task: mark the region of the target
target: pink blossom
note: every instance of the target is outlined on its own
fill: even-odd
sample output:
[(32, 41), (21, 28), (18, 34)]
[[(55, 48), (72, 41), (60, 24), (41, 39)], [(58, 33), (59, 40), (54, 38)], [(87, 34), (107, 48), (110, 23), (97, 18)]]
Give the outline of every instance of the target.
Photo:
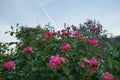
[(84, 64), (80, 64), (80, 68), (84, 68), (85, 67)]
[(54, 32), (51, 34), (57, 35), (58, 33), (59, 32)]
[(32, 30), (34, 29), (30, 27), (29, 29), (28, 27), (28, 30)]
[(18, 43), (17, 42), (16, 47), (20, 47), (21, 45), (22, 44)]
[(71, 26), (74, 31), (77, 30), (77, 27), (73, 25)]
[(89, 70), (92, 72), (94, 72), (98, 70), (99, 68), (99, 61), (98, 61), (94, 58), (90, 60), (89, 60), (85, 58), (83, 58), (83, 61), (89, 64), (88, 67), (89, 65)]
[(94, 46), (98, 45), (98, 40), (89, 40), (86, 42), (90, 45), (93, 45)]
[(78, 33), (74, 33), (73, 35), (73, 39), (74, 37), (75, 39), (80, 37), (80, 34)]
[(88, 40), (85, 38), (84, 39), (83, 37), (82, 42), (87, 43)]
[(103, 58), (103, 54), (99, 53), (101, 54), (98, 54), (98, 58)]
[(92, 72), (96, 72), (99, 68), (99, 66), (95, 65), (91, 66), (89, 66), (89, 70)]
[(65, 36), (63, 35), (68, 36), (72, 33), (68, 31), (66, 31), (63, 29), (60, 31), (62, 32), (62, 36)]
[(34, 53), (34, 51), (32, 47), (26, 47), (26, 49), (25, 47), (23, 51), (27, 53)]
[(89, 65), (90, 63), (90, 66), (99, 64), (99, 60), (98, 62), (94, 57), (92, 60), (91, 58)]
[(67, 36), (70, 36), (71, 32), (70, 33), (69, 31), (65, 33)]
[(64, 62), (65, 64), (66, 60), (64, 57), (59, 57), (59, 55), (54, 55), (56, 56), (51, 56), (50, 65), (50, 67), (56, 69), (63, 64), (61, 63)]
[(13, 70), (16, 70), (15, 63), (14, 61), (8, 61), (10, 62), (6, 62), (4, 65), (4, 69), (5, 68)]
[(97, 46), (98, 44), (98, 40), (93, 39), (95, 40), (87, 40), (85, 37), (84, 39), (83, 37), (82, 42), (84, 42), (90, 45)]
[(98, 61), (94, 58), (90, 60), (89, 65), (89, 70), (92, 72), (94, 72), (98, 70), (99, 68), (99, 61)]
[(69, 32), (63, 31), (62, 34), (62, 36), (66, 35), (64, 36), (70, 36), (71, 32), (67, 31)]
[(40, 31), (40, 28), (38, 27), (37, 28), (33, 28), (35, 29), (33, 30)]
[(52, 32), (49, 32), (45, 34), (45, 39), (51, 39), (52, 37)]
[(99, 30), (99, 27), (92, 27), (91, 30), (95, 31)]
[(62, 32), (62, 36), (64, 36), (66, 33), (67, 32)]
[(61, 32), (65, 32), (64, 28), (63, 30), (62, 28)]
[(70, 50), (71, 48), (70, 44), (66, 43), (62, 48), (63, 52), (64, 50), (65, 52)]
[(111, 73), (107, 72), (104, 74), (104, 80), (112, 80), (113, 79), (113, 75)]
[(89, 61), (87, 58), (83, 58), (83, 62), (90, 63), (90, 59)]

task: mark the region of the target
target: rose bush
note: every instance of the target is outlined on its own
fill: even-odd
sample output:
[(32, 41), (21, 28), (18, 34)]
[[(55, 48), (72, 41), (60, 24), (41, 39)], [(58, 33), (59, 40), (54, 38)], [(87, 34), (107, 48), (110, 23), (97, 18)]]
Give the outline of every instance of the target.
[[(54, 28), (47, 24), (47, 28), (42, 28), (39, 26), (35, 27), (37, 28), (28, 27), (24, 27), (22, 26), (17, 28), (15, 32), (13, 31), (9, 31), (10, 34), (16, 36), (16, 38), (20, 41), (18, 42), (13, 42), (9, 45), (16, 44), (16, 48), (12, 53), (11, 51), (12, 56), (8, 56), (8, 59), (4, 59), (0, 65), (3, 65), (1, 68), (1, 76), (6, 80), (119, 80), (120, 78), (120, 70), (119, 72), (120, 66), (120, 61), (119, 61), (114, 57), (118, 54), (111, 45), (110, 43), (110, 39), (106, 36), (105, 30), (102, 29), (102, 25), (98, 23), (93, 22), (95, 21), (88, 20), (87, 22), (78, 26), (73, 25), (69, 27), (70, 26), (65, 26), (65, 28), (57, 32), (54, 29)], [(6, 64), (12, 60), (12, 64)], [(7, 67), (5, 66), (4, 65), (7, 65)]]

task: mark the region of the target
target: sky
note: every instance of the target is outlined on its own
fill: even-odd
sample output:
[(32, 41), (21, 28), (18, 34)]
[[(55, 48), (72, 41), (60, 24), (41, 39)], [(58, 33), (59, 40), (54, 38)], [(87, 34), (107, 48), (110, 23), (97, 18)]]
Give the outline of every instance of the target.
[(96, 20), (100, 22), (103, 26), (103, 28), (107, 30), (108, 32), (113, 34), (114, 35), (120, 35), (120, 0), (0, 0), (0, 42), (6, 42), (13, 41), (16, 39), (8, 35), (4, 34), (4, 32), (10, 30), (10, 26), (14, 26), (18, 23), (21, 25), (27, 25), (31, 27), (34, 27), (40, 24), (40, 25), (44, 26), (44, 25), (49, 23), (50, 22), (52, 26), (55, 26), (55, 29), (58, 30), (63, 28), (64, 23), (66, 23), (69, 25), (73, 25), (71, 24), (78, 25), (80, 24), (78, 23), (82, 23), (84, 22), (88, 19)]

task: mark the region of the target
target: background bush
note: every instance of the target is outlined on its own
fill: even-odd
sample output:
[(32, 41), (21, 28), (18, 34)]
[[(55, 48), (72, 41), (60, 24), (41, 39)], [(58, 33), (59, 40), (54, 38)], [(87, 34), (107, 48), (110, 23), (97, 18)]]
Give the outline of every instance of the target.
[[(14, 42), (3, 44), (2, 42), (0, 45), (0, 57), (1, 61), (0, 66), (1, 64), (0, 71), (0, 77), (4, 80), (56, 80), (98, 80), (104, 80), (104, 73), (108, 72), (112, 74), (114, 76), (114, 80), (120, 79), (120, 59), (119, 52), (117, 48), (119, 48), (119, 45), (116, 47), (117, 44), (113, 44), (117, 42), (111, 38), (108, 38), (106, 34), (106, 30), (103, 30), (101, 24), (91, 20), (87, 20), (84, 24), (80, 24), (79, 26), (68, 26), (64, 25), (64, 30), (60, 31), (62, 30), (56, 32), (52, 26), (48, 25), (44, 28), (41, 28), (41, 26), (38, 26), (34, 28), (30, 27), (21, 26), (17, 25), (17, 28), (15, 32), (13, 31), (14, 27), (11, 27), (12, 31), (8, 31), (7, 33), (10, 33), (11, 36), (15, 36), (19, 41), (20, 42)], [(50, 67), (50, 63), (51, 57), (56, 55), (66, 58), (66, 62), (64, 63), (56, 69)], [(98, 68), (97, 70), (93, 71), (90, 70), (90, 64), (84, 61), (85, 58), (89, 60), (95, 59), (100, 63), (91, 67), (94, 68), (92, 67)], [(4, 66), (5, 62), (9, 62), (7, 61), (15, 61), (16, 69), (17, 70), (6, 69)], [(70, 50), (66, 51), (62, 49), (65, 44), (69, 44), (71, 46)], [(29, 52), (25, 52), (24, 49), (28, 47), (32, 47), (34, 52), (35, 53)], [(10, 45), (16, 45), (15, 50), (9, 50), (8, 46), (12, 46)], [(73, 38), (73, 37), (75, 33), (81, 34), (77, 38)], [(93, 42), (92, 40), (98, 40), (98, 44)], [(86, 38), (87, 42), (84, 41)], [(46, 38), (46, 34), (47, 36), (49, 38)], [(53, 34), (51, 36), (50, 32), (51, 33)], [(10, 54), (5, 54), (8, 53)]]

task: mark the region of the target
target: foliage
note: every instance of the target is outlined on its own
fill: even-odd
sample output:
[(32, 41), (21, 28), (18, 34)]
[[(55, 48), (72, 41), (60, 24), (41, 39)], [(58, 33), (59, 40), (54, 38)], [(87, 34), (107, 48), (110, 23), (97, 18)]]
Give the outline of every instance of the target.
[[(102, 29), (102, 25), (101, 24), (91, 20), (88, 20), (87, 22), (78, 26), (73, 25), (69, 27), (65, 25), (65, 28), (57, 32), (55, 32), (54, 28), (49, 25), (48, 26), (47, 28), (40, 28), (42, 27), (38, 26), (35, 28), (22, 26), (17, 28), (15, 32), (14, 31), (9, 31), (10, 35), (14, 35), (20, 41), (18, 42), (13, 42), (8, 44), (12, 45), (15, 44), (16, 46), (15, 51), (11, 52), (12, 55), (10, 55), (6, 58), (2, 57), (2, 63), (0, 63), (2, 66), (0, 69), (2, 70), (1, 73), (2, 77), (6, 80), (58, 80), (105, 80), (107, 75), (108, 76), (112, 78), (109, 80), (116, 79), (114, 80), (120, 79), (120, 61), (117, 59), (115, 59), (116, 54), (118, 54), (110, 44), (106, 34), (106, 31)], [(14, 61), (15, 65), (12, 66), (17, 68), (14, 71), (13, 68), (9, 69), (4, 66), (4, 64), (9, 61)], [(0, 55), (4, 55), (4, 50), (2, 46), (1, 50)], [(12, 29), (13, 30), (13, 26)]]

